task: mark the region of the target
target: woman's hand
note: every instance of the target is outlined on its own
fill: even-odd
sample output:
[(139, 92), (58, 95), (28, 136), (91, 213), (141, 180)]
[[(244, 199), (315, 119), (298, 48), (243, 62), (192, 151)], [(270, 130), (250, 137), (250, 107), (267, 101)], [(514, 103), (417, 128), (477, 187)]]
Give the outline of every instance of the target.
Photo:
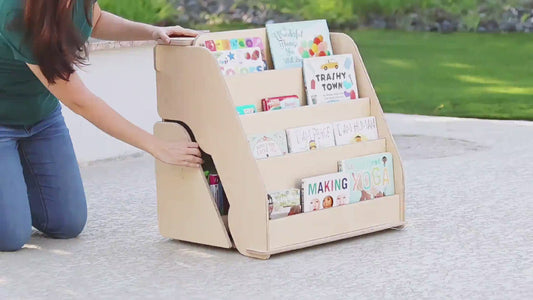
[(201, 158), (201, 153), (198, 144), (193, 142), (169, 142), (158, 140), (158, 144), (152, 154), (156, 158), (164, 163), (193, 168), (200, 168), (203, 161)]
[(154, 27), (154, 30), (152, 34), (153, 39), (156, 40), (162, 39), (166, 43), (170, 44), (171, 40), (169, 39), (172, 37), (194, 37), (198, 36), (199, 32), (194, 30), (184, 28), (180, 26), (172, 26), (168, 27)]

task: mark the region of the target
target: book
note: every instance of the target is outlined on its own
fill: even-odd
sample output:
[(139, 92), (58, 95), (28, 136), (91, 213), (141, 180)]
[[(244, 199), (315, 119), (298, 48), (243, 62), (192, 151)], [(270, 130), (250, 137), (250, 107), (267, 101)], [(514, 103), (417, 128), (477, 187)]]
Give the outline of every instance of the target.
[(296, 95), (291, 95), (289, 96), (275, 97), (271, 97), (263, 99), (262, 100), (262, 107), (263, 111), (278, 110), (293, 108), (299, 107), (301, 105), (299, 97)]
[(266, 28), (270, 46), (273, 61), (275, 69), (297, 68), (302, 67), (302, 62), (304, 58), (327, 56), (332, 55), (333, 53), (328, 24), (326, 20), (307, 21), (269, 24), (266, 24)]
[(360, 118), (351, 120), (341, 121), (333, 123), (336, 144), (337, 146), (348, 145), (348, 144), (378, 139), (378, 134), (376, 121), (375, 117), (368, 117), (366, 118)]
[(286, 131), (289, 153), (296, 153), (326, 148), (335, 146), (335, 141), (334, 132), (332, 124), (319, 124), (317, 125), (287, 129)]
[(246, 74), (265, 71), (266, 67), (259, 48), (256, 47), (252, 48), (248, 48), (223, 51), (218, 51), (213, 53), (220, 67), (222, 74), (226, 76), (230, 76), (240, 74)]
[(325, 103), (332, 103), (350, 100), (355, 100), (359, 98), (353, 57), (351, 54), (345, 54), (325, 57), (308, 58), (303, 60), (303, 71), (308, 102), (308, 105), (313, 105)]
[(344, 160), (338, 162), (338, 170), (349, 174), (351, 199), (359, 199), (360, 201), (371, 200), (377, 198), (394, 195), (395, 191), (394, 184), (393, 159), (392, 154), (387, 152), (365, 156)]
[(252, 135), (248, 137), (248, 140), (253, 154), (256, 159), (265, 159), (271, 157), (283, 156), (288, 153), (288, 148), (286, 135), (284, 131), (280, 131), (267, 134), (257, 135)]
[(254, 105), (242, 105), (244, 106), (240, 106), (236, 107), (236, 109), (239, 115), (253, 114), (256, 113), (256, 106)]
[(222, 216), (224, 213), (224, 194), (223, 188), (218, 175), (216, 174), (211, 174), (209, 175), (208, 176), (208, 180), (210, 188), (210, 190), (212, 194), (218, 209)]
[(301, 187), (302, 195), (302, 212), (309, 212), (333, 207), (345, 205), (350, 203), (350, 187), (349, 185), (350, 181), (347, 173), (340, 172), (302, 179)]
[(224, 52), (232, 50), (238, 50), (238, 53), (244, 49), (254, 48), (255, 49), (259, 49), (263, 63), (262, 65), (265, 71), (267, 69), (266, 54), (265, 45), (262, 38), (258, 37), (251, 37), (247, 38), (242, 38), (215, 40), (208, 40), (199, 45), (206, 48), (212, 52)]
[(301, 213), (301, 204), (300, 189), (289, 189), (284, 191), (272, 192), (267, 195), (269, 211), (269, 219), (275, 219)]

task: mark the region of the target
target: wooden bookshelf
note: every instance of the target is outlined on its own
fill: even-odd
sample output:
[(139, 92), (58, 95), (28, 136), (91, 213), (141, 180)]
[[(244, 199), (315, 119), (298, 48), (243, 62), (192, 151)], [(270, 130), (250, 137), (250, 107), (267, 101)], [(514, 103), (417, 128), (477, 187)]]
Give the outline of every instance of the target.
[[(212, 159), (213, 165), (205, 168), (215, 168), (222, 181), (230, 206), (228, 218), (220, 216), (202, 170), (188, 169), (156, 162), (159, 224), (161, 234), (168, 238), (227, 248), (235, 247), (242, 255), (267, 260), (271, 255), (377, 231), (403, 226), (405, 219), (405, 196), (403, 168), (397, 148), (384, 117), (382, 109), (357, 47), (350, 37), (341, 33), (331, 33), (331, 40), (335, 54), (353, 54), (359, 92), (362, 99), (349, 102), (302, 107), (284, 111), (261, 112), (252, 115), (238, 116), (235, 106), (254, 104), (260, 109), (260, 100), (265, 97), (296, 94), (306, 103), (306, 99), (302, 69), (277, 70), (227, 77), (223, 76), (213, 55), (203, 47), (205, 41), (246, 37), (261, 37), (268, 46), (266, 30), (262, 29), (207, 33), (194, 40), (190, 46), (157, 45), (155, 49), (155, 66), (157, 77), (158, 111), (162, 121), (155, 124), (155, 135), (170, 141), (195, 140)], [(394, 168), (395, 195), (340, 207), (273, 220), (268, 219), (267, 191), (296, 187), (302, 178), (336, 172), (337, 161), (380, 152), (392, 152)], [(247, 141), (247, 135), (328, 122), (373, 116), (377, 119), (379, 139), (377, 140), (260, 160), (254, 158)], [(272, 59), (267, 48), (267, 62), (272, 70)]]

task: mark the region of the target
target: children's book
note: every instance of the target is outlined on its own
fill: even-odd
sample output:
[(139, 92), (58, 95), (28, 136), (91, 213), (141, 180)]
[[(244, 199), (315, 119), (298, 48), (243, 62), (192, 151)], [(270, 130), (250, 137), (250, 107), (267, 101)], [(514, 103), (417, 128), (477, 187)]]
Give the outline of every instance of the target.
[(280, 110), (294, 108), (301, 106), (299, 97), (296, 95), (291, 95), (289, 96), (275, 97), (271, 97), (263, 99), (262, 100), (262, 107), (263, 111), (278, 110)]
[(306, 58), (328, 56), (333, 54), (328, 25), (326, 20), (312, 20), (314, 21), (291, 22), (285, 23), (267, 24), (266, 28), (275, 69), (297, 68), (302, 67), (302, 60)]
[(359, 199), (359, 201), (371, 200), (377, 198), (391, 196), (395, 194), (394, 183), (393, 160), (392, 153), (383, 153), (349, 159), (338, 162), (339, 171), (344, 172), (349, 174), (350, 182), (350, 197), (352, 201)]
[[(247, 57), (249, 53), (250, 57), (260, 58), (262, 62), (261, 66), (261, 70), (266, 70), (267, 68), (265, 45), (261, 37), (252, 37), (248, 38), (233, 39), (217, 40), (207, 40), (204, 44), (200, 44), (212, 52), (217, 56), (234, 55)], [(230, 68), (229, 74), (224, 75), (232, 75), (241, 73), (243, 72), (237, 72), (234, 68)], [(248, 49), (254, 49), (253, 53)], [(253, 70), (258, 70), (256, 69), (248, 69), (248, 71)], [(258, 54), (255, 50), (259, 50)], [(254, 65), (258, 62), (254, 61)], [(239, 71), (243, 71), (242, 67)], [(235, 71), (234, 74), (231, 70)], [(220, 54), (216, 54), (216, 53), (220, 52)]]
[(293, 215), (301, 213), (301, 206), (300, 189), (289, 189), (282, 191), (269, 193), (267, 196), (269, 208), (269, 215), (270, 219), (275, 219), (279, 218)]
[(308, 102), (308, 105), (313, 105), (325, 103), (332, 103), (350, 100), (354, 100), (358, 98), (358, 93), (356, 77), (355, 73), (353, 56), (350, 54), (343, 54), (324, 57), (309, 58), (303, 60), (303, 71)]
[(248, 137), (249, 143), (254, 156), (257, 159), (265, 159), (271, 157), (282, 156), (288, 153), (287, 139), (284, 131), (280, 131), (267, 134), (259, 135), (253, 135)]
[(245, 105), (241, 106), (237, 106), (236, 109), (238, 114), (241, 115), (253, 114), (257, 112), (256, 110), (256, 106), (254, 105)]
[(301, 188), (302, 192), (302, 211), (307, 212), (330, 208), (336, 206), (341, 206), (351, 203), (350, 198), (350, 183), (349, 174), (342, 172), (302, 179), (302, 184)]
[(361, 118), (333, 123), (334, 130), (336, 143), (337, 146), (347, 145), (353, 143), (361, 142), (378, 139), (378, 134), (376, 121), (375, 117), (368, 117), (366, 118)]
[(294, 153), (302, 152), (326, 148), (335, 146), (335, 141), (334, 132), (332, 124), (321, 124), (317, 125), (302, 127), (288, 129), (286, 130), (289, 152)]
[(226, 76), (230, 76), (240, 74), (246, 74), (264, 71), (266, 67), (259, 48), (255, 47), (256, 48), (248, 48), (223, 51), (218, 51), (213, 53), (220, 67), (222, 73)]

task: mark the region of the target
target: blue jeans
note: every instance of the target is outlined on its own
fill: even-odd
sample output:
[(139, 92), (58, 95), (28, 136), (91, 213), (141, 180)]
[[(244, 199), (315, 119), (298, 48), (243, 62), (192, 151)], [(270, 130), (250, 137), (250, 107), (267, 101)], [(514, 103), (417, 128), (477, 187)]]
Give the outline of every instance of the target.
[(66, 239), (78, 236), (84, 228), (87, 217), (87, 206), (79, 169), (68, 130), (66, 126), (59, 106), (48, 118), (32, 126), (10, 126), (0, 125), (0, 251), (15, 251), (21, 248), (30, 238), (32, 231), (32, 226), (52, 238)]

